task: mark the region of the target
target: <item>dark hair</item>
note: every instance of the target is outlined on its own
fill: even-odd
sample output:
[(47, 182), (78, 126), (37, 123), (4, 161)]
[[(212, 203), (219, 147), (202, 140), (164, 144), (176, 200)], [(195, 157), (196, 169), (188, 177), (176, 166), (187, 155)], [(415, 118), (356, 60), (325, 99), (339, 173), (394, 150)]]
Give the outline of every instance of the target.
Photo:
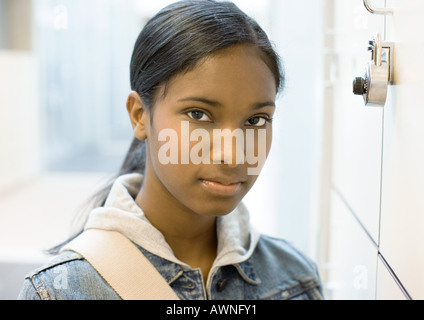
[[(204, 58), (232, 46), (240, 44), (249, 44), (258, 48), (261, 57), (275, 77), (277, 93), (284, 87), (284, 74), (279, 57), (266, 34), (257, 23), (243, 12), (233, 2), (209, 0), (183, 0), (170, 5), (164, 8), (147, 23), (139, 35), (134, 47), (130, 68), (130, 75), (131, 89), (139, 94), (146, 107), (152, 111), (159, 88), (166, 87), (168, 82), (176, 75), (190, 71)], [(121, 168), (117, 176), (130, 173), (143, 173), (145, 169), (145, 142), (134, 138)], [(115, 178), (110, 183), (95, 196), (94, 206), (103, 206)]]

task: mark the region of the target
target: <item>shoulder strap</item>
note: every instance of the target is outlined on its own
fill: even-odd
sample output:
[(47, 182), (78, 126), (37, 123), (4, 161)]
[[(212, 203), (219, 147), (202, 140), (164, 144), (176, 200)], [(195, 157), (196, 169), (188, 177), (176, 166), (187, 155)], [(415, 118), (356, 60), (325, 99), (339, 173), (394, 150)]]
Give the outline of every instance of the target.
[(166, 281), (151, 263), (133, 243), (119, 232), (96, 229), (88, 229), (76, 238), (62, 248), (61, 252), (68, 250), (75, 251), (84, 257), (105, 280), (117, 293), (124, 300), (177, 300), (179, 299), (175, 293)]

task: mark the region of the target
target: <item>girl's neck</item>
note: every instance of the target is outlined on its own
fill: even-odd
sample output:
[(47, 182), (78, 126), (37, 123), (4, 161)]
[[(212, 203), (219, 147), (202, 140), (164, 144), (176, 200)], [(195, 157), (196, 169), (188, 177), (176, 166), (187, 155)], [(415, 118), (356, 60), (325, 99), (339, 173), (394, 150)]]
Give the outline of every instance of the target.
[(158, 192), (142, 187), (136, 198), (136, 202), (142, 209), (147, 218), (162, 234), (178, 259), (194, 268), (201, 268), (205, 283), (209, 272), (209, 271), (216, 257), (217, 251), (216, 217), (202, 216), (193, 212), (177, 203), (173, 203), (172, 199), (166, 196), (158, 199)]

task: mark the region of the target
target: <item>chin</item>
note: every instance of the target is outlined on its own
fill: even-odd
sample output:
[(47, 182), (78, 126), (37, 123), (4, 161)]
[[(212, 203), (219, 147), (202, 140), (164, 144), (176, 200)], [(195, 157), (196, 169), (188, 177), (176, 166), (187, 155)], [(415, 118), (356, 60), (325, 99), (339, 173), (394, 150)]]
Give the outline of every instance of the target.
[(214, 216), (218, 217), (225, 216), (231, 213), (238, 206), (239, 202), (235, 203), (227, 204), (223, 201), (219, 202), (215, 201), (211, 203), (204, 203), (200, 206), (199, 210), (197, 210), (198, 214), (205, 216)]

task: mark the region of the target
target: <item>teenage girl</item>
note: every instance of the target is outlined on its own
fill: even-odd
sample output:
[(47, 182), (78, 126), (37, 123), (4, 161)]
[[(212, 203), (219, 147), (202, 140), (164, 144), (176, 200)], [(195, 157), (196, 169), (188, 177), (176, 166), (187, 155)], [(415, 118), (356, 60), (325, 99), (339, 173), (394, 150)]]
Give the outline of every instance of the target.
[[(256, 152), (263, 146), (267, 155), (271, 147), (272, 125), (276, 96), (283, 88), (284, 76), (280, 61), (267, 36), (257, 23), (230, 2), (207, 0), (178, 1), (163, 9), (146, 24), (136, 41), (130, 66), (132, 91), (129, 95), (126, 106), (135, 136), (117, 179), (101, 193), (100, 203), (90, 213), (81, 233), (91, 229), (114, 230), (127, 237), (152, 264), (180, 299), (322, 299), (321, 285), (315, 264), (285, 241), (258, 234), (250, 225), (248, 213), (241, 201), (254, 184), (257, 175), (248, 174), (248, 168), (259, 165), (231, 161), (221, 148), (202, 149), (203, 157), (210, 157), (211, 161), (181, 162), (182, 154), (178, 154), (179, 163), (165, 163), (161, 157), (182, 150), (184, 144), (191, 151), (197, 142), (182, 134), (182, 123), (188, 124), (190, 133), (199, 128), (213, 136), (215, 129), (253, 131)], [(85, 258), (73, 251), (63, 251), (51, 263), (27, 275), (18, 299), (121, 299), (119, 295)], [(162, 152), (171, 137), (164, 139), (162, 134), (170, 130), (176, 134), (177, 145)], [(266, 135), (266, 141), (259, 141), (259, 130)], [(229, 152), (232, 160), (235, 148)]]

